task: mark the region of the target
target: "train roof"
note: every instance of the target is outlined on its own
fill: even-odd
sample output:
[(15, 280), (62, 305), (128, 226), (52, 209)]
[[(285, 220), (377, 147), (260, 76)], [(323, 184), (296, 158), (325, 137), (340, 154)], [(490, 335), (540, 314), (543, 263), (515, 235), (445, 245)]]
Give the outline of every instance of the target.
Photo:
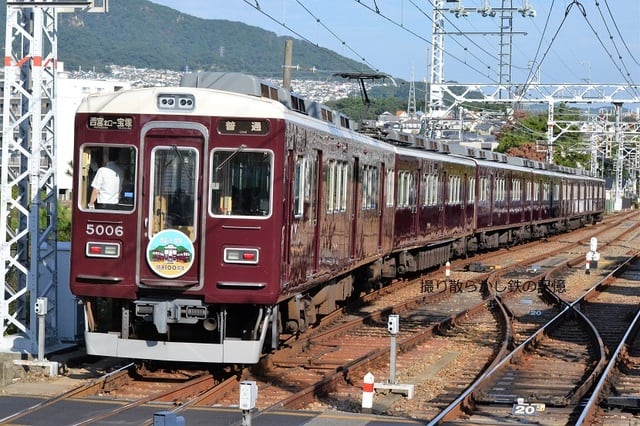
[(186, 74), (182, 77), (180, 85), (184, 87), (192, 87), (222, 90), (275, 100), (283, 104), (286, 108), (335, 125), (353, 130), (357, 128), (356, 123), (346, 115), (334, 110), (319, 102), (309, 100), (294, 92), (278, 86), (268, 81), (251, 75), (235, 72), (198, 72)]
[[(78, 108), (77, 112), (82, 113), (125, 114), (146, 114), (153, 115), (159, 113), (181, 115), (185, 114), (206, 116), (211, 115), (234, 117), (254, 117), (259, 116), (267, 118), (284, 119), (288, 111), (285, 107), (266, 99), (258, 99), (245, 95), (223, 91), (182, 87), (153, 87), (127, 90), (106, 94), (91, 95), (84, 99)], [(217, 97), (201, 96), (203, 92), (216, 93)]]
[[(310, 101), (297, 94), (258, 77), (238, 72), (198, 72), (183, 75), (180, 87), (161, 87), (134, 89), (107, 94), (93, 95), (86, 98), (78, 108), (78, 112), (96, 112), (108, 114), (157, 114), (161, 112), (167, 114), (217, 115), (239, 117), (259, 117), (289, 120), (325, 130), (336, 135), (346, 136), (379, 146), (400, 147), (399, 153), (403, 152), (404, 148), (431, 153), (445, 154), (454, 157), (463, 157), (479, 163), (492, 164), (496, 167), (513, 167), (582, 176), (591, 176), (585, 169), (577, 169), (506, 155), (492, 151), (473, 148), (454, 143), (438, 141), (419, 135), (390, 130), (384, 130), (368, 127), (358, 129), (354, 121), (344, 114), (334, 110), (319, 102)], [(172, 101), (172, 108), (163, 108), (163, 99)], [(184, 100), (193, 102), (182, 109), (179, 103)], [(216, 98), (200, 95), (207, 92), (216, 93)], [(319, 121), (305, 121), (305, 116), (312, 117)]]
[(584, 177), (590, 177), (595, 179), (587, 170), (567, 167), (519, 157), (509, 156), (502, 153), (465, 146), (458, 143), (444, 142), (423, 137), (422, 135), (411, 134), (395, 130), (389, 130), (382, 135), (382, 139), (389, 143), (410, 148), (429, 151), (472, 159), (481, 164), (493, 167), (504, 168), (516, 168), (543, 171), (550, 174), (557, 173), (565, 175), (574, 175)]

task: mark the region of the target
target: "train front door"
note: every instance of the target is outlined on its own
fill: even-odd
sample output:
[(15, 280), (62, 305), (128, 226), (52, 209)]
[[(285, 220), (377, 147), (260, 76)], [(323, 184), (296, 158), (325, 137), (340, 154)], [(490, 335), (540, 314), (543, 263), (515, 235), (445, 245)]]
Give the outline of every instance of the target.
[(162, 287), (199, 288), (200, 278), (200, 250), (201, 207), (198, 195), (204, 168), (202, 154), (205, 145), (206, 137), (202, 132), (183, 123), (183, 128), (173, 128), (151, 127), (143, 136), (142, 148), (144, 161), (141, 166), (143, 175), (140, 201), (139, 228), (140, 253), (137, 257), (139, 275), (141, 286)]

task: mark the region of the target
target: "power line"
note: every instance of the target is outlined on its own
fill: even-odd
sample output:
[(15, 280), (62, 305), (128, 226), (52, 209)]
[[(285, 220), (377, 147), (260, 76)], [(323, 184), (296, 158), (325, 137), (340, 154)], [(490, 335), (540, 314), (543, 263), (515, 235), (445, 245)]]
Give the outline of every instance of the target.
[[(636, 91), (635, 86), (633, 82), (630, 77), (630, 73), (627, 68), (612, 38), (612, 42), (620, 60), (626, 72), (626, 74), (617, 63), (613, 56), (607, 49), (604, 43), (596, 30), (588, 18), (584, 7), (578, 0), (574, 0), (567, 8), (567, 14), (571, 7), (575, 4), (577, 4), (580, 10), (583, 17), (599, 43), (611, 61), (625, 81)], [(600, 11), (599, 5), (596, 1), (596, 5)], [(605, 27), (608, 31), (608, 27), (605, 21)], [(610, 37), (612, 35), (609, 33)]]
[[(375, 13), (392, 24), (405, 31), (428, 44), (433, 47), (431, 41), (400, 23), (397, 22), (391, 18), (382, 13), (376, 5), (375, 9), (369, 6), (362, 3), (361, 0), (354, 0), (359, 4), (374, 13)], [(481, 75), (485, 75), (484, 72), (446, 51), (444, 52), (447, 56), (469, 68)], [(487, 75), (493, 82), (497, 82), (497, 80), (493, 79)], [(490, 69), (490, 65), (486, 64), (485, 65)]]
[[(613, 23), (617, 33), (623, 44), (625, 48), (631, 57), (634, 62), (638, 65), (640, 65), (640, 63), (636, 59), (630, 50), (627, 44), (625, 39), (622, 35), (620, 31), (616, 21), (612, 13), (608, 4), (607, 0), (605, 0), (605, 4), (610, 17)], [(597, 2), (595, 4), (599, 6)]]
[[(278, 25), (281, 26), (304, 41), (318, 48), (322, 47), (317, 43), (312, 42), (312, 41), (292, 28), (284, 22), (280, 22), (270, 14), (263, 10), (259, 4), (257, 0), (255, 0), (255, 5), (249, 0), (243, 0), (246, 4), (253, 8)], [(335, 52), (329, 49), (325, 49), (328, 53), (334, 56), (338, 59), (343, 62), (348, 66), (357, 71), (357, 69), (350, 64), (345, 61), (343, 57), (339, 55)], [(362, 59), (364, 64), (377, 71), (378, 69), (363, 58)]]

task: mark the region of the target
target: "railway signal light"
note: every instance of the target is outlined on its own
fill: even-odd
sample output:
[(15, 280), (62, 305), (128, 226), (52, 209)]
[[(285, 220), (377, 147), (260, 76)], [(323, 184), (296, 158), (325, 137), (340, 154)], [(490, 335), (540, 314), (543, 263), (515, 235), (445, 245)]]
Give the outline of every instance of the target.
[(398, 334), (399, 330), (399, 315), (390, 315), (388, 319), (388, 329), (391, 334), (394, 335)]

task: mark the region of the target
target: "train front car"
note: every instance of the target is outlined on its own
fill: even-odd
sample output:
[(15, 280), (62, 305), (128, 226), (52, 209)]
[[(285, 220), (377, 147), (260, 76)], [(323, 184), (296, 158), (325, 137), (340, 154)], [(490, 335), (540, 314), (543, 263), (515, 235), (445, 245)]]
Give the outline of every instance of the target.
[(74, 168), (75, 179), (70, 290), (84, 302), (86, 323), (85, 340), (88, 353), (116, 357), (214, 363), (257, 363), (275, 315), (271, 315), (279, 294), (283, 207), (282, 180), (283, 161), (284, 129), (282, 104), (253, 97), (208, 89), (186, 88), (148, 88), (90, 97), (84, 101), (76, 114)]

